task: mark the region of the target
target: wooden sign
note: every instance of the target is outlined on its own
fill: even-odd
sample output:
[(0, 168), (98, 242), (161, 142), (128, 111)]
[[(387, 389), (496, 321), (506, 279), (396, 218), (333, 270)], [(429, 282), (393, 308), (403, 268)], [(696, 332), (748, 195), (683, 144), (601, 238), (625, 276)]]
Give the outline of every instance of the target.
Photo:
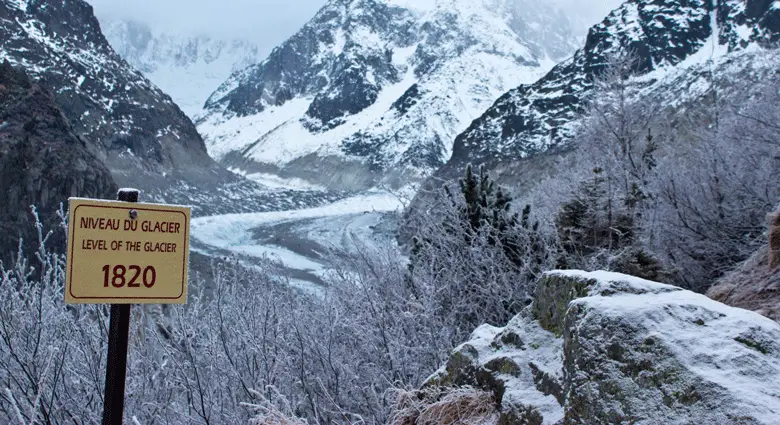
[(178, 206), (110, 201), (92, 199), (70, 198), (69, 203), (69, 220), (65, 298), (66, 304), (186, 304), (189, 242), (190, 208)]

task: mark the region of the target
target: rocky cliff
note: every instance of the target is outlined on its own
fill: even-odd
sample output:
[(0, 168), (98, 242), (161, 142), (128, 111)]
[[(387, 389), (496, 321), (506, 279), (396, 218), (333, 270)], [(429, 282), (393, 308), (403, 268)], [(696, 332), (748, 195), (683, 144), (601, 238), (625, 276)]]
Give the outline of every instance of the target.
[[(773, 68), (772, 61), (740, 58), (741, 54), (761, 55), (763, 51), (775, 49), (780, 39), (780, 7), (776, 2), (760, 0), (628, 0), (589, 31), (585, 45), (569, 59), (558, 65), (540, 80), (510, 90), (455, 139), (452, 156), (440, 174), (450, 176), (467, 163), (485, 163), (500, 168), (504, 165), (546, 152), (572, 147), (579, 119), (593, 88), (593, 80), (602, 72), (609, 57), (620, 51), (630, 51), (638, 58), (634, 76), (642, 82), (642, 96), (660, 96), (669, 101), (671, 106), (699, 98), (711, 89), (713, 72), (724, 81), (742, 78), (744, 74), (728, 74), (734, 62), (760, 69), (762, 62)], [(719, 69), (723, 62), (733, 62), (723, 70)]]
[(32, 0), (1, 0), (0, 5), (0, 37), (3, 41), (0, 57), (23, 69), (51, 93), (75, 133), (87, 143), (87, 147), (107, 166), (122, 184), (141, 175), (160, 176), (179, 175), (208, 178), (217, 168), (208, 155), (203, 141), (192, 123), (171, 99), (118, 56), (106, 40), (90, 5), (82, 0), (60, 1)]
[(0, 259), (6, 267), (13, 263), (20, 239), (24, 239), (24, 252), (28, 255), (36, 249), (38, 240), (30, 207), (34, 205), (44, 226), (44, 232), (54, 229), (49, 248), (61, 249), (65, 239), (65, 232), (58, 228), (60, 221), (56, 214), (62, 202), (67, 211), (67, 197), (76, 196), (110, 199), (116, 196), (117, 187), (109, 171), (89, 150), (85, 141), (78, 136), (57, 104), (53, 95), (39, 84), (33, 83), (23, 71), (14, 69), (8, 62), (0, 63), (0, 189)]
[(495, 407), (484, 416), (484, 423), (513, 424), (599, 425), (636, 424), (776, 424), (780, 414), (780, 382), (775, 378), (780, 371), (780, 325), (756, 313), (727, 306), (701, 295), (670, 286), (615, 273), (602, 272), (559, 271), (547, 273), (538, 283), (533, 304), (502, 329), (485, 325), (475, 331), (471, 340), (456, 349), (445, 366), (427, 381), (426, 387), (452, 386), (472, 388), (491, 395)]

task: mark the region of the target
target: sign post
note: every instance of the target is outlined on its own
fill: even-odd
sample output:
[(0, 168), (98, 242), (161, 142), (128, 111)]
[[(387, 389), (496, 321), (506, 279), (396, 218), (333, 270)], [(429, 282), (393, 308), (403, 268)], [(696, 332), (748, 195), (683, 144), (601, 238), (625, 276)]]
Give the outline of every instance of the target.
[[(110, 310), (107, 361), (104, 395), (104, 403), (102, 425), (121, 425), (123, 421), (123, 415), (124, 403), (129, 327), (131, 304), (112, 304)], [(138, 203), (140, 194), (138, 190), (120, 190), (117, 195), (117, 200), (123, 202)]]
[(132, 304), (186, 304), (189, 240), (190, 209), (186, 207), (139, 203), (139, 191), (134, 189), (119, 189), (117, 201), (71, 198), (69, 204), (70, 223), (68, 233), (65, 296), (66, 304), (111, 304), (103, 417), (101, 425), (122, 425), (123, 415), (130, 313)]

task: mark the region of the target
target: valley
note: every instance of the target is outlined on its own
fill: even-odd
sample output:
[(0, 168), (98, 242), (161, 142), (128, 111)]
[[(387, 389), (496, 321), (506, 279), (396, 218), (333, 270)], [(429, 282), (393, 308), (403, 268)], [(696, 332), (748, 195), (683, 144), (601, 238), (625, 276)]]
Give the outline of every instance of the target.
[[(114, 413), (114, 423), (205, 425), (780, 425), (780, 301), (780, 1), (760, 0), (273, 0), (133, 0), (0, 0), (0, 422), (27, 425), (101, 423), (101, 412)], [(79, 216), (67, 208), (73, 198), (137, 200), (134, 188), (143, 202), (192, 207), (190, 211), (168, 208), (154, 221), (138, 207), (114, 207), (116, 216)], [(141, 271), (145, 288), (166, 289), (166, 272), (178, 298), (73, 297), (73, 285), (94, 285), (103, 292), (139, 287), (134, 276), (125, 288), (125, 271)], [(144, 241), (132, 239), (112, 240), (123, 231), (144, 233)], [(79, 304), (97, 300), (109, 302), (160, 302), (164, 304)], [(102, 269), (102, 283), (81, 272)], [(86, 265), (72, 266), (75, 245)]]

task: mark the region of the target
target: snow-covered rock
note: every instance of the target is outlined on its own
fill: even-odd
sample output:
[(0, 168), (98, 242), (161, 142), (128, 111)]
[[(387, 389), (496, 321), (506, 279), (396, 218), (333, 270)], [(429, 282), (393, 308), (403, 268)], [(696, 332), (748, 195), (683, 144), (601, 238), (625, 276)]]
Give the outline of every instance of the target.
[[(780, 7), (777, 2), (734, 0), (628, 0), (590, 30), (585, 45), (566, 61), (558, 65), (541, 79), (531, 84), (522, 85), (506, 93), (465, 131), (456, 138), (451, 158), (440, 174), (450, 176), (467, 163), (493, 164), (526, 158), (543, 152), (569, 147), (586, 101), (592, 90), (592, 81), (604, 68), (608, 57), (622, 49), (633, 51), (639, 57), (635, 75), (645, 86), (641, 92), (643, 96), (661, 96), (676, 104), (696, 99), (711, 90), (713, 75), (724, 81), (743, 78), (739, 68), (749, 66), (771, 70), (776, 68), (776, 62), (761, 59), (763, 54), (773, 55), (780, 39)], [(742, 54), (752, 54), (748, 62)]]
[(578, 40), (561, 11), (543, 2), (524, 0), (443, 0), (420, 1), (388, 0), (330, 0), (307, 25), (276, 49), (262, 62), (232, 75), (208, 100), (206, 116), (197, 123), (212, 156), (226, 164), (254, 172), (272, 172), (300, 177), (331, 187), (368, 187), (384, 178), (395, 181), (403, 171), (430, 172), (450, 157), (453, 138), (509, 88), (534, 81), (572, 52)]
[(262, 59), (256, 44), (247, 40), (237, 39), (221, 39), (203, 34), (190, 34), (153, 28), (139, 21), (123, 19), (109, 20), (100, 21), (103, 32), (113, 49), (123, 58), (169, 95), (188, 116), (193, 118), (202, 111), (207, 98), (233, 73), (256, 63)]
[[(446, 366), (431, 377), (425, 385), (469, 385), (493, 392), (502, 412), (499, 423), (514, 424), (709, 424), (776, 424), (780, 416), (780, 348), (780, 325), (756, 313), (727, 306), (701, 295), (672, 286), (609, 272), (555, 271), (546, 274), (538, 283), (534, 303), (502, 329), (485, 325), (475, 330), (471, 340), (456, 349)], [(524, 419), (518, 420), (517, 412), (522, 412)]]

